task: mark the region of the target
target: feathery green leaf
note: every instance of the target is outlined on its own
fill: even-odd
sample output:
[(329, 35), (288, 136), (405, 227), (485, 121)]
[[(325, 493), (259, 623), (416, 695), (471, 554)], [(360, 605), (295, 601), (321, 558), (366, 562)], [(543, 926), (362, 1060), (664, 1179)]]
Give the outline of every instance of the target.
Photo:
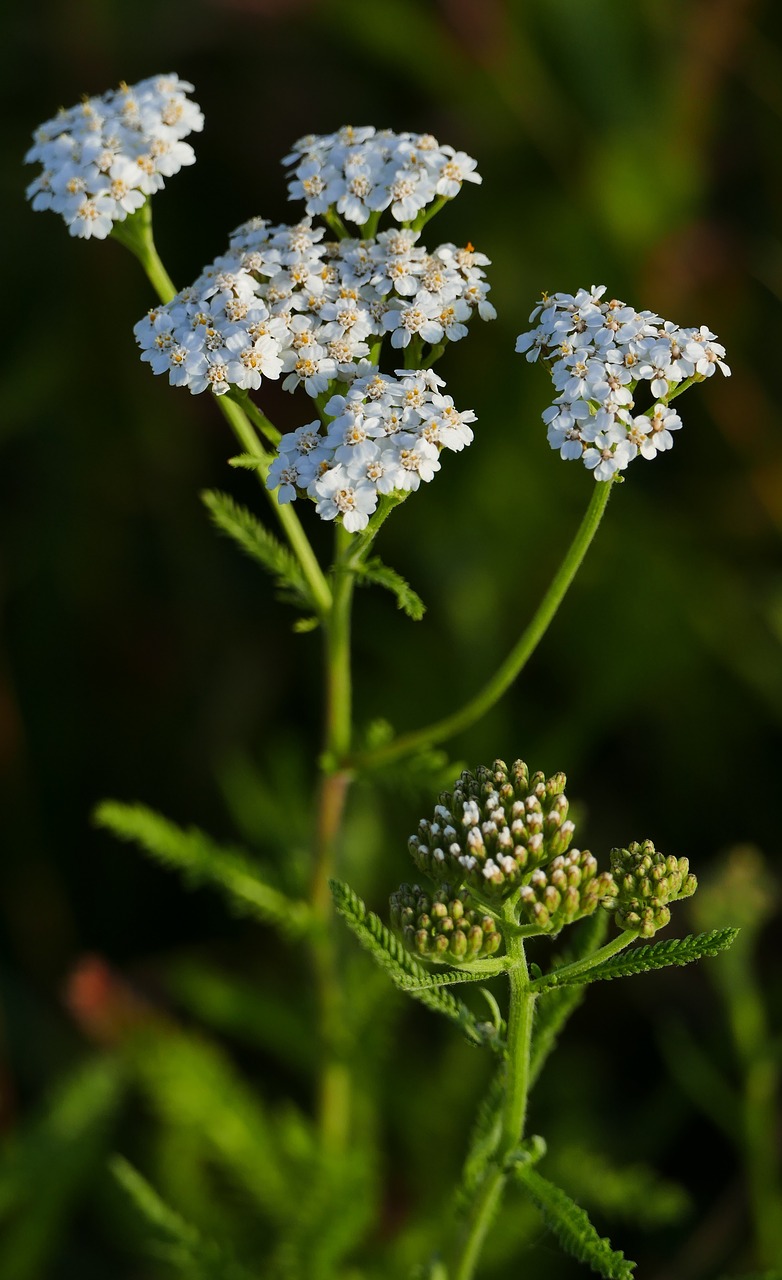
[(439, 988), (454, 980), (450, 975), (431, 974), (418, 963), (353, 890), (343, 882), (332, 880), (330, 884), (336, 907), (360, 942), (381, 968), (385, 970), (396, 986), (417, 1000), (456, 1023), (472, 1043), (489, 1045), (499, 1050), (501, 1046), (493, 1027), (479, 1021), (464, 1003)]
[(185, 830), (145, 806), (108, 800), (98, 806), (94, 814), (96, 824), (109, 830), (120, 839), (135, 843), (165, 866), (181, 871), (190, 885), (212, 884), (225, 892), (236, 910), (277, 926), (285, 933), (295, 936), (306, 931), (312, 919), (306, 903), (292, 900), (263, 881), (249, 857), (236, 849), (219, 845), (194, 826)]
[(726, 928), (688, 936), (681, 939), (671, 939), (638, 947), (609, 959), (591, 969), (571, 974), (564, 973), (560, 976), (556, 969), (541, 981), (537, 989), (541, 993), (556, 987), (584, 984), (599, 980), (609, 980), (669, 966), (684, 965), (707, 956), (714, 956), (731, 945), (740, 931), (735, 928)]
[(225, 1054), (202, 1038), (161, 1027), (154, 1035), (138, 1041), (137, 1050), (132, 1059), (139, 1087), (164, 1127), (171, 1132), (197, 1136), (203, 1161), (220, 1167), (235, 1186), (250, 1195), (262, 1212), (276, 1223), (288, 1222), (297, 1212), (293, 1188), (300, 1184), (300, 1156), (292, 1159), (286, 1148), (286, 1113), (279, 1108), (272, 1114)]
[(632, 1273), (636, 1265), (625, 1258), (623, 1253), (614, 1250), (606, 1238), (600, 1237), (583, 1209), (555, 1184), (540, 1175), (528, 1162), (513, 1167), (513, 1175), (525, 1188), (541, 1213), (546, 1227), (555, 1235), (565, 1252), (587, 1265), (606, 1280), (632, 1280)]
[(153, 1230), (156, 1242), (165, 1246), (163, 1250), (158, 1248), (156, 1252), (191, 1280), (251, 1280), (250, 1274), (233, 1259), (225, 1249), (208, 1239), (163, 1201), (157, 1192), (136, 1169), (122, 1157), (116, 1155), (110, 1162), (110, 1170), (142, 1216)]
[(202, 491), (201, 498), (210, 513), (213, 523), (236, 542), (244, 552), (263, 566), (276, 579), (277, 585), (286, 599), (312, 607), (313, 601), (304, 576), (293, 554), (276, 539), (252, 513), (228, 495), (214, 490)]
[(228, 463), (231, 467), (248, 470), (263, 470), (266, 466), (266, 458), (256, 455), (248, 453), (242, 453), (228, 459)]
[(357, 569), (359, 584), (374, 584), (384, 587), (396, 597), (397, 607), (406, 613), (413, 620), (421, 620), (425, 612), (425, 606), (422, 600), (399, 573), (383, 563), (378, 557), (373, 557)]

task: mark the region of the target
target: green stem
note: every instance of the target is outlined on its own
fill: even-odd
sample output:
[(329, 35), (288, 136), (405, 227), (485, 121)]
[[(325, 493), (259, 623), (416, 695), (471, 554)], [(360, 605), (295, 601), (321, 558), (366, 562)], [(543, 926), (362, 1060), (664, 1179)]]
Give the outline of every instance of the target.
[(625, 930), (610, 942), (587, 957), (556, 969), (550, 973), (533, 981), (531, 987), (534, 992), (541, 993), (558, 985), (563, 977), (571, 977), (586, 973), (596, 966), (624, 949), (639, 937), (638, 930)]
[(280, 432), (254, 403), (246, 390), (234, 389), (229, 395), (243, 410), (255, 427), (273, 447), (278, 445), (282, 437)]
[[(279, 504), (273, 491), (266, 490), (265, 482), (271, 460), (248, 417), (246, 409), (255, 414), (259, 427), (272, 439), (280, 434), (247, 397), (244, 407), (231, 396), (215, 397), (217, 405), (245, 451), (259, 458), (263, 464), (258, 470), (258, 476), (276, 517), (299, 563), (309, 587), (315, 609), (322, 619), (331, 607), (331, 592), (313, 550), (297, 516), (289, 504)], [(140, 262), (151, 284), (164, 304), (170, 301), (177, 292), (157, 252), (153, 239), (150, 200), (123, 222), (115, 224), (113, 236), (132, 251)]]
[(177, 291), (158, 254), (154, 242), (152, 226), (151, 200), (148, 198), (138, 211), (128, 216), (123, 222), (115, 223), (112, 232), (112, 236), (130, 250), (141, 263), (150, 282), (163, 303), (171, 301)]
[(596, 482), (586, 514), (554, 578), (531, 621), (505, 660), (481, 691), (456, 712), (423, 728), (402, 735), (384, 746), (357, 756), (353, 762), (357, 769), (370, 769), (452, 737), (474, 724), (497, 702), (515, 680), (535, 650), (555, 615), (581, 564), (597, 531), (613, 487), (613, 481)]
[(340, 524), (335, 527), (335, 558), (332, 573), (332, 604), (324, 622), (326, 696), (324, 734), (318, 806), (315, 858), (311, 888), (311, 905), (322, 926), (313, 948), (322, 1055), (322, 1064), (318, 1100), (318, 1124), (324, 1149), (338, 1156), (346, 1151), (350, 1135), (351, 1077), (344, 1050), (345, 1013), (339, 975), (337, 938), (328, 883), (337, 873), (338, 847), (346, 798), (353, 773), (339, 764), (349, 753), (352, 733), (350, 627), (355, 576), (349, 567), (353, 538)]
[(225, 417), (239, 442), (247, 452), (258, 458), (260, 463), (257, 474), (277, 519), (299, 563), (310, 590), (313, 604), (320, 618), (325, 618), (331, 606), (331, 591), (310, 543), (298, 518), (290, 504), (282, 504), (277, 501), (276, 492), (266, 489), (265, 483), (272, 457), (263, 447), (243, 408), (228, 396), (215, 397), (218, 407)]
[[(509, 964), (510, 996), (506, 1058), (505, 1089), (500, 1116), (500, 1129), (495, 1157), (480, 1183), (453, 1261), (453, 1280), (472, 1280), (482, 1252), (489, 1229), (499, 1207), (507, 1178), (507, 1161), (523, 1138), (530, 1082), (531, 1039), (536, 995), (529, 979), (522, 938), (511, 932), (506, 937)], [(503, 913), (506, 924), (515, 924), (514, 907), (506, 902)]]

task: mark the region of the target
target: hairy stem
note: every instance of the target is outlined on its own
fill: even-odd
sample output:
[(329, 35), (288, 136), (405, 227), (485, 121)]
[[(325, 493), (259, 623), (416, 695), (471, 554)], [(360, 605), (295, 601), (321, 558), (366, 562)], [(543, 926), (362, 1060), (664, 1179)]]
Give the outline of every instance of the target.
[(596, 533), (607, 505), (614, 482), (596, 482), (586, 514), (551, 584), (545, 594), (534, 616), (505, 660), (480, 692), (454, 713), (425, 727), (402, 735), (381, 747), (357, 756), (353, 762), (358, 769), (371, 769), (423, 748), (448, 739), (471, 726), (490, 710), (515, 680), (540, 642), (575, 577)]
[(343, 1045), (345, 1019), (339, 975), (337, 937), (328, 884), (338, 871), (338, 848), (346, 798), (352, 774), (339, 763), (349, 753), (352, 731), (350, 624), (355, 577), (349, 567), (352, 537), (340, 524), (335, 529), (335, 555), (331, 607), (324, 622), (325, 664), (325, 720), (317, 819), (315, 860), (311, 888), (311, 905), (322, 926), (313, 945), (322, 1058), (318, 1100), (318, 1123), (324, 1148), (336, 1154), (345, 1152), (350, 1136), (351, 1079)]
[[(494, 1157), (480, 1182), (461, 1235), (457, 1242), (457, 1251), (452, 1263), (453, 1280), (472, 1280), (482, 1252), (488, 1232), (500, 1205), (507, 1178), (507, 1161), (523, 1138), (530, 1083), (530, 1067), (532, 1028), (536, 996), (529, 981), (523, 938), (510, 931), (506, 936), (509, 966), (510, 998), (505, 1078), (498, 1139)], [(512, 905), (507, 903), (503, 911), (506, 924), (516, 924)]]

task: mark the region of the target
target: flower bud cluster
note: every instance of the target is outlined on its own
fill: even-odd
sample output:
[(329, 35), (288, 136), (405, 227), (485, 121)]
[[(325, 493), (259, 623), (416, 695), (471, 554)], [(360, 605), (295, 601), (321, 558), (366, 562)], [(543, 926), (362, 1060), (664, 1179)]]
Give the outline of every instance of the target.
[(610, 872), (598, 872), (598, 862), (590, 852), (571, 849), (568, 853), (556, 857), (544, 868), (539, 868), (532, 872), (528, 883), (522, 886), (519, 892), (520, 905), (519, 922), (533, 924), (548, 932), (556, 933), (565, 925), (593, 912), (606, 895), (615, 892), (616, 887)]
[[(691, 384), (711, 376), (718, 367), (725, 376), (731, 373), (724, 361), (725, 349), (708, 328), (682, 328), (650, 311), (638, 311), (619, 300), (603, 301), (605, 286), (544, 296), (529, 317), (537, 326), (517, 338), (516, 351), (525, 353), (529, 362), (541, 358), (549, 369), (557, 396), (543, 415), (549, 443), (565, 460), (581, 460), (598, 481), (608, 481), (638, 456), (649, 460), (673, 446), (673, 432), (683, 424), (667, 401)], [(642, 413), (636, 412), (635, 393), (641, 383), (655, 403)]]
[(294, 178), (289, 182), (289, 198), (304, 200), (308, 214), (323, 214), (333, 207), (344, 220), (360, 225), (365, 224), (372, 214), (388, 209), (397, 222), (412, 222), (429, 205), (439, 198), (452, 198), (458, 193), (464, 181), (481, 183), (474, 159), (448, 145), (440, 145), (433, 136), (363, 127), (345, 126), (334, 134), (302, 137), (283, 160), (284, 165), (293, 167)]
[(643, 937), (650, 937), (670, 922), (669, 903), (692, 895), (697, 887), (697, 879), (689, 870), (689, 859), (666, 856), (655, 850), (653, 843), (648, 840), (641, 843), (631, 843), (627, 849), (612, 849), (611, 854), (611, 869), (615, 882), (615, 890), (604, 899), (605, 908), (616, 912), (615, 921), (619, 928), (637, 930)]
[(433, 892), (427, 891), (416, 885), (403, 884), (390, 898), (391, 926), (399, 933), (406, 948), (413, 953), (426, 958), (465, 962), (495, 954), (503, 941), (492, 916), (471, 907), (469, 893), (466, 889), (456, 890), (445, 884)]
[(487, 898), (503, 898), (530, 877), (528, 873), (568, 851), (575, 825), (567, 818), (568, 804), (564, 791), (566, 776), (560, 772), (547, 780), (541, 772), (531, 774), (522, 760), (509, 767), (499, 759), (489, 768), (480, 766), (475, 773), (463, 772), (452, 793), (442, 793), (431, 822), (423, 819), (408, 845), (415, 864), (435, 881), (445, 874), (456, 884), (465, 883)]
[(24, 157), (27, 162), (39, 161), (43, 169), (26, 190), (35, 210), (50, 209), (62, 216), (72, 236), (103, 238), (109, 235), (115, 222), (120, 222), (143, 205), (147, 197), (164, 186), (164, 180), (196, 160), (192, 147), (183, 140), (189, 133), (203, 129), (203, 117), (197, 105), (185, 95), (194, 87), (174, 75), (151, 77), (131, 87), (124, 85), (102, 96), (87, 99), (43, 124), (34, 134), (34, 144)]

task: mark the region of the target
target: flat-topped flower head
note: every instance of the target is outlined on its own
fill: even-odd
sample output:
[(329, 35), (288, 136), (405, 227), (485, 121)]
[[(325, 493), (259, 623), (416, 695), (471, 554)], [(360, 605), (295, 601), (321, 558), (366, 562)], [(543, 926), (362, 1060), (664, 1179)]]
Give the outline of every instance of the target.
[(268, 489), (278, 489), (278, 502), (285, 503), (305, 494), (316, 503), (316, 513), (326, 520), (340, 519), (347, 530), (353, 533), (365, 528), (382, 495), (411, 491), (430, 481), (440, 468), (441, 450), (461, 451), (473, 438), (469, 423), (475, 420), (473, 411), (457, 412), (450, 397), (441, 395), (442, 379), (431, 370), (398, 370), (394, 377), (364, 363), (361, 375), (327, 401), (323, 410), (330, 422), (319, 429), (318, 421), (283, 436), (266, 480)]
[[(263, 378), (283, 378), (283, 387), (292, 393), (300, 387), (314, 399), (361, 375), (370, 353), (370, 344), (389, 334), (392, 347), (407, 347), (414, 336), (432, 345), (461, 340), (474, 313), (487, 320), (494, 315), (482, 266), (489, 261), (482, 255), (446, 243), (432, 255), (417, 245), (417, 233), (398, 231), (371, 241), (325, 239), (325, 228), (315, 228), (309, 218), (293, 226), (272, 226), (259, 217), (242, 225), (232, 234), (227, 251), (205, 267), (198, 278), (166, 305), (156, 307), (134, 329), (144, 359), (156, 373), (169, 373), (170, 381), (197, 393), (208, 388), (219, 394), (228, 389), (257, 390)], [(451, 404), (443, 406), (446, 419), (437, 444), (468, 438), (464, 422), (454, 423)], [(188, 355), (173, 368), (159, 356), (162, 333)], [(225, 365), (225, 377), (215, 382), (208, 377), (210, 364)], [(420, 325), (409, 317), (413, 310), (423, 316)]]
[(72, 236), (106, 238), (116, 222), (121, 222), (143, 205), (148, 196), (163, 187), (165, 178), (174, 175), (182, 166), (194, 163), (195, 153), (184, 137), (203, 128), (203, 117), (197, 105), (186, 96), (194, 87), (174, 75), (153, 76), (131, 87), (124, 85), (101, 96), (87, 99), (41, 125), (24, 160), (41, 163), (41, 171), (26, 190), (35, 210), (50, 209), (62, 216)]
[(461, 963), (493, 955), (499, 950), (502, 940), (493, 917), (473, 905), (468, 889), (456, 890), (446, 883), (431, 892), (416, 885), (403, 884), (390, 898), (390, 923), (408, 950), (423, 958)]
[(575, 829), (568, 817), (568, 802), (564, 793), (565, 775), (560, 773), (546, 779), (542, 773), (531, 774), (522, 760), (509, 767), (499, 759), (490, 768), (481, 765), (475, 772), (463, 772), (451, 793), (443, 793), (431, 820), (422, 820), (415, 835), (407, 843), (416, 866), (436, 881), (446, 875), (453, 885), (465, 884), (490, 899), (506, 897), (527, 881), (536, 869), (567, 852)]
[(298, 140), (282, 163), (294, 170), (289, 185), (289, 198), (304, 200), (309, 215), (325, 214), (331, 208), (345, 221), (361, 226), (386, 209), (397, 222), (414, 222), (434, 201), (456, 197), (464, 182), (481, 183), (474, 159), (446, 144), (442, 145), (431, 135), (376, 129), (370, 126), (346, 126), (329, 135), (309, 135)]
[[(549, 443), (565, 460), (581, 460), (598, 481), (610, 481), (637, 457), (649, 460), (673, 446), (672, 432), (681, 428), (681, 419), (668, 403), (691, 385), (712, 375), (718, 367), (726, 377), (731, 372), (724, 360), (725, 350), (708, 328), (682, 328), (649, 311), (637, 311), (618, 299), (604, 300), (605, 286), (579, 290), (576, 294), (544, 294), (530, 316), (536, 327), (518, 337), (516, 348), (529, 362), (540, 361), (548, 368), (557, 396), (543, 415)], [(639, 413), (635, 398), (642, 396), (653, 404)]]

